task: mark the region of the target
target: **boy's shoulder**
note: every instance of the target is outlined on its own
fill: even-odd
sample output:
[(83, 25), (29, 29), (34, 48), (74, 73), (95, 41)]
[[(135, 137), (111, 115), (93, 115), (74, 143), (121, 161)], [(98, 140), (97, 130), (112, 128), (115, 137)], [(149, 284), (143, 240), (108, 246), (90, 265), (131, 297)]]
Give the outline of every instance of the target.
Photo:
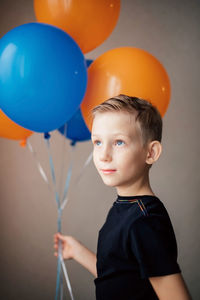
[[(151, 195), (141, 195), (143, 196), (126, 197), (118, 196), (116, 201), (114, 202), (113, 206), (120, 210), (129, 212), (130, 213), (136, 214), (139, 216), (147, 216), (155, 214), (163, 214), (167, 213), (167, 211), (163, 203), (157, 196)], [(139, 212), (141, 213), (139, 215), (138, 211)]]
[(119, 197), (114, 203), (109, 213), (109, 215), (113, 216), (118, 222), (124, 224), (128, 228), (138, 226), (142, 226), (142, 224), (146, 225), (160, 227), (171, 226), (171, 221), (167, 210), (164, 205), (161, 201), (157, 196), (146, 195), (144, 196), (138, 196), (133, 199), (128, 199), (124, 200)]
[(147, 195), (145, 196), (139, 196), (138, 199), (138, 204), (140, 209), (143, 216), (158, 216), (167, 215), (168, 217), (168, 213), (166, 208), (161, 200), (156, 196)]
[(172, 223), (170, 217), (166, 208), (163, 203), (158, 197), (154, 196), (155, 197), (149, 197), (139, 198), (137, 204), (137, 210), (138, 214), (137, 215), (129, 224), (129, 230), (130, 230), (136, 233), (140, 233), (148, 236), (149, 235), (153, 232), (161, 236), (165, 234), (173, 235), (174, 237), (174, 232)]

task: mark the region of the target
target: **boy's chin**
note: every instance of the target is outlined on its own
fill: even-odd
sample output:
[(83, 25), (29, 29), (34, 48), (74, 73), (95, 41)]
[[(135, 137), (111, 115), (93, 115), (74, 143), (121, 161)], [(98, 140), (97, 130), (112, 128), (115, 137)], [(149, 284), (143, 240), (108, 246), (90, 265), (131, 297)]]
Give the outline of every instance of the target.
[(111, 187), (116, 187), (117, 183), (112, 180), (110, 180), (102, 178), (104, 184)]

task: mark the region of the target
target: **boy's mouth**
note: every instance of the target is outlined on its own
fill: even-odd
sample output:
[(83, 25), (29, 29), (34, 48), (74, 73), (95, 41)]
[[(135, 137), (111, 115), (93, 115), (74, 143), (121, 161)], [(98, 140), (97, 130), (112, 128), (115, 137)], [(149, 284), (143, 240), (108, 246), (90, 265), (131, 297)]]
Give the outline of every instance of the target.
[(116, 170), (114, 169), (101, 169), (101, 171), (105, 174), (110, 174), (116, 172)]

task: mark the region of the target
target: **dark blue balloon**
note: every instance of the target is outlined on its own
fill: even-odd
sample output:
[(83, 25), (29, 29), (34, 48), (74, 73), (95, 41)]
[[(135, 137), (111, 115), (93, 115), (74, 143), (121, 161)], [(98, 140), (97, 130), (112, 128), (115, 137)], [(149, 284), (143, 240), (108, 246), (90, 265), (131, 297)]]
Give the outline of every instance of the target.
[(94, 60), (88, 59), (86, 59), (86, 63), (87, 67), (89, 67), (93, 61)]
[(68, 34), (54, 26), (41, 23), (28, 23), (15, 28), (2, 37), (0, 41), (0, 107), (8, 117), (20, 125), (31, 130), (39, 132), (47, 132), (58, 128), (72, 117), (79, 107), (83, 99), (85, 93), (87, 82), (87, 71), (85, 59), (79, 47), (76, 43)]
[(80, 108), (79, 108), (72, 118), (67, 122), (67, 124), (58, 129), (60, 133), (61, 133), (66, 137), (74, 142), (81, 141), (85, 141), (90, 139), (91, 138), (91, 134), (87, 127), (83, 118), (82, 115)]

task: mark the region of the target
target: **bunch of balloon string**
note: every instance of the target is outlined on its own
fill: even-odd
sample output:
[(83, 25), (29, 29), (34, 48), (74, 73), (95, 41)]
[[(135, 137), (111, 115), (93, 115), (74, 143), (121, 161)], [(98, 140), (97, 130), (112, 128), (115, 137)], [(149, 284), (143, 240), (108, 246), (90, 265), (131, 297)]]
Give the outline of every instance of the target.
[[(64, 171), (64, 161), (66, 153), (66, 141), (67, 140), (63, 139), (62, 154), (61, 160), (62, 164), (60, 183), (60, 187), (58, 189), (55, 173), (55, 166), (54, 166), (50, 140), (51, 137), (49, 133), (44, 133), (44, 139), (47, 149), (49, 159), (49, 163), (51, 172), (52, 185), (38, 158), (37, 154), (29, 140), (27, 142), (27, 146), (33, 157), (36, 163), (39, 172), (41, 176), (46, 183), (50, 191), (54, 193), (55, 198), (57, 206), (57, 211), (58, 215), (57, 220), (57, 226), (58, 232), (62, 232), (62, 214), (67, 203), (69, 198), (67, 196), (68, 192), (73, 169), (74, 155), (75, 150), (77, 145), (77, 140), (72, 140), (70, 144), (70, 160), (67, 174), (65, 182), (63, 194), (62, 193), (61, 185), (63, 181)], [(74, 299), (73, 293), (65, 263), (64, 263), (62, 255), (62, 248), (61, 243), (59, 243), (58, 252), (57, 270), (56, 291), (55, 299), (63, 299), (63, 274), (65, 279), (71, 299)], [(84, 173), (85, 168), (88, 166), (91, 161), (92, 157), (92, 152), (86, 160), (80, 172), (75, 181), (76, 187)], [(65, 136), (67, 136), (67, 124), (58, 130)], [(85, 127), (85, 140), (89, 139), (90, 135), (89, 131), (87, 132)]]

